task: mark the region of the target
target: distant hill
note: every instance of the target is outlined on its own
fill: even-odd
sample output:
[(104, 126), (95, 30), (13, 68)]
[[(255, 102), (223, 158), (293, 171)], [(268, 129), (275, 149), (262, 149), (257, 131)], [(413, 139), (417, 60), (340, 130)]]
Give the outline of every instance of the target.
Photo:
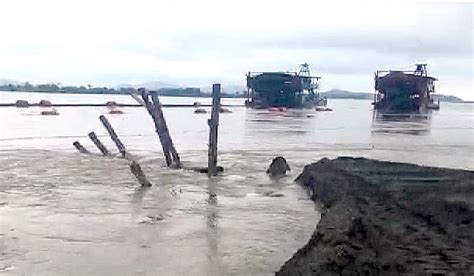
[(454, 96), (439, 94), (435, 94), (435, 99), (439, 99), (440, 101), (445, 102), (460, 103), (465, 102), (464, 100), (458, 97)]
[(0, 85), (7, 85), (11, 84), (14, 85), (23, 85), (24, 83), (19, 82), (8, 79), (2, 78), (0, 78)]
[(320, 93), (322, 97), (324, 97), (332, 99), (373, 99), (375, 94), (371, 93), (359, 92), (352, 92), (344, 90), (337, 89), (333, 89), (325, 92)]
[[(222, 91), (223, 93), (232, 94), (245, 94), (243, 93), (247, 90), (245, 86), (240, 85), (222, 84)], [(202, 88), (204, 92), (205, 91), (212, 91), (212, 86), (208, 86), (210, 87), (206, 87)]]
[[(371, 100), (375, 97), (373, 93), (361, 92), (352, 92), (344, 90), (338, 89), (334, 89), (324, 92), (320, 93), (322, 97), (325, 97), (331, 99), (363, 99), (367, 100), (367, 99)], [(440, 101), (445, 102), (460, 103), (464, 102), (461, 98), (454, 96), (439, 94), (435, 94), (435, 100), (439, 99)]]
[(122, 88), (136, 88), (134, 89), (142, 88), (142, 87), (147, 89), (150, 90), (156, 90), (164, 88), (182, 88), (181, 86), (169, 83), (157, 81), (149, 81), (144, 83), (136, 85), (132, 84), (122, 84), (115, 86), (115, 87), (119, 89)]

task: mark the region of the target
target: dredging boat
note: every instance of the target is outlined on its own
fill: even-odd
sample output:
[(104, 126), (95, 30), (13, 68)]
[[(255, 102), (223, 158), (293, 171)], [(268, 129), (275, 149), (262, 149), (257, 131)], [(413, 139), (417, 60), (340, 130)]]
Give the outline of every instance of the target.
[(433, 97), (435, 90), (434, 84), (437, 79), (428, 75), (426, 67), (426, 64), (416, 64), (415, 71), (379, 70), (375, 72), (375, 83), (374, 108), (385, 113), (425, 113), (429, 110), (434, 109), (439, 109), (439, 101), (435, 104)]
[(299, 72), (250, 72), (246, 75), (247, 79), (247, 93), (248, 97), (246, 101), (246, 106), (259, 109), (272, 108), (312, 108), (318, 106), (326, 106), (328, 100), (320, 98), (318, 91), (320, 77), (312, 76), (309, 68), (309, 64), (305, 63), (300, 66)]

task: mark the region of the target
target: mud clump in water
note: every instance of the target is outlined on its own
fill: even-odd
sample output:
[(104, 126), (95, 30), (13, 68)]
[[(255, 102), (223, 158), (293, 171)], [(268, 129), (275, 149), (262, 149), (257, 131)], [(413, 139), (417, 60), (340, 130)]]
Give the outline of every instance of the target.
[(306, 166), (296, 181), (307, 188), (312, 195), (312, 199), (325, 209), (320, 222), (310, 241), (282, 266), (277, 275), (396, 275), (400, 274), (421, 275), (474, 275), (474, 239), (473, 235), (474, 223), (474, 172), (379, 161), (361, 158), (338, 158), (334, 160), (323, 159), (316, 163)]
[(268, 174), (272, 177), (280, 177), (286, 175), (286, 172), (291, 170), (285, 158), (284, 158), (280, 156), (273, 159), (269, 167), (266, 172)]

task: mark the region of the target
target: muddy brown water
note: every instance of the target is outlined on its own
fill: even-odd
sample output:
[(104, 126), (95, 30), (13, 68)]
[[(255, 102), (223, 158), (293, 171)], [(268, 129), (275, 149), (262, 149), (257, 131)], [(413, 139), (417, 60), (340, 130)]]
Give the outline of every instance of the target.
[[(352, 155), (438, 166), (474, 169), (474, 121), (472, 104), (446, 104), (428, 120), (393, 121), (373, 120), (369, 101), (334, 100), (330, 102), (333, 112), (309, 112), (271, 113), (233, 107), (233, 113), (221, 115), (219, 163), (227, 169), (222, 176), (212, 179), (194, 172), (164, 169), (159, 143), (146, 112), (139, 108), (124, 108), (125, 114), (108, 117), (130, 152), (138, 158), (154, 187), (141, 190), (129, 171), (126, 160), (80, 155), (73, 150), (72, 142), (79, 139), (89, 150), (96, 151), (85, 136), (93, 129), (111, 150), (113, 145), (98, 121), (98, 116), (106, 112), (106, 108), (58, 108), (60, 115), (51, 117), (38, 116), (39, 108), (22, 109), (0, 108), (0, 274), (13, 275), (269, 275), (276, 271), (298, 249), (308, 241), (318, 221), (319, 214), (305, 192), (292, 181), (307, 163), (326, 157)], [(208, 129), (206, 123), (208, 115), (194, 114), (192, 109), (166, 109), (165, 113), (171, 133), (185, 163), (196, 166), (205, 164)], [(112, 100), (122, 102), (133, 101), (127, 97), (98, 95), (70, 97), (66, 95), (19, 93), (14, 96), (0, 92), (0, 101), (7, 102), (19, 96), (31, 101), (45, 97), (54, 102), (68, 101), (97, 102)], [(267, 166), (276, 155), (285, 155), (292, 169), (288, 177), (273, 180), (264, 175)], [(171, 103), (191, 102), (204, 99), (165, 98), (161, 101)], [(210, 198), (209, 193), (217, 193), (217, 199)]]

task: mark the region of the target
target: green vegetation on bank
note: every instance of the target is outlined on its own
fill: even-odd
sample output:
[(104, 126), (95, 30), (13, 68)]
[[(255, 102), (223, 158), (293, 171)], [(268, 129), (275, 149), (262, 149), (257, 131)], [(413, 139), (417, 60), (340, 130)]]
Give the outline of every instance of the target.
[[(18, 85), (11, 84), (5, 85), (0, 85), (0, 91), (23, 92), (56, 93), (81, 94), (132, 94), (139, 93), (137, 88), (129, 87), (116, 88), (100, 87), (92, 87), (91, 85), (83, 86), (62, 86), (59, 84), (52, 83), (48, 84), (33, 85), (28, 82), (22, 85), (18, 84)], [(200, 88), (161, 88), (157, 90), (158, 94), (164, 96), (187, 97), (211, 97), (210, 93), (202, 92)], [(226, 98), (236, 98), (245, 97), (243, 94), (225, 94), (221, 95)]]

